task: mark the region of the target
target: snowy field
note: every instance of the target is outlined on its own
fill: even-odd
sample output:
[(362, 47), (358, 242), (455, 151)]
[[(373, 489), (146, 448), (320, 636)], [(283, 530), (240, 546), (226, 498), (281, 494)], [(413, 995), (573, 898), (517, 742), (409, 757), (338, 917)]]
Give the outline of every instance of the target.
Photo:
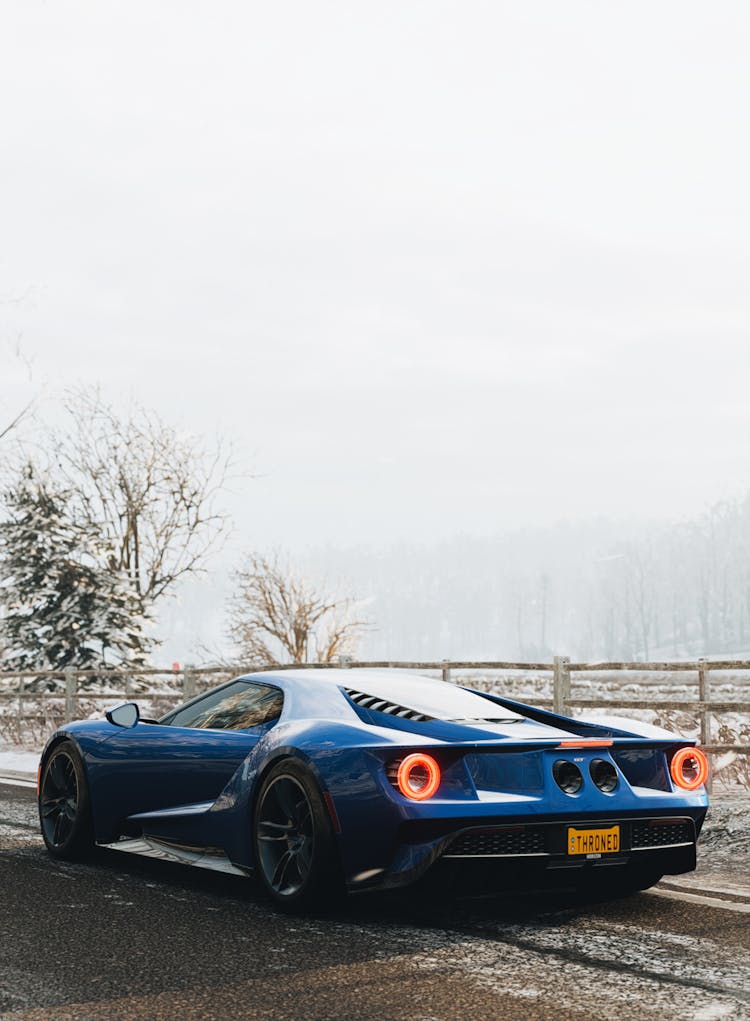
[(7, 772), (27, 773), (35, 777), (39, 760), (39, 753), (35, 751), (30, 751), (20, 748), (15, 748), (0, 744), (0, 776)]

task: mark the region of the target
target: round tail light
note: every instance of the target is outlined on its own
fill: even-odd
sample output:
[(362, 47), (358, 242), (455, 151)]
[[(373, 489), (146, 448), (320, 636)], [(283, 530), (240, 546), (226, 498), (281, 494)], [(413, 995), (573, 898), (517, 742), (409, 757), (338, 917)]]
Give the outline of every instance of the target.
[(709, 769), (707, 757), (703, 751), (697, 748), (682, 748), (676, 752), (671, 761), (670, 770), (673, 781), (679, 787), (686, 790), (694, 790), (703, 785), (708, 778)]
[(553, 766), (553, 775), (556, 782), (561, 789), (567, 794), (573, 795), (577, 793), (581, 788), (583, 784), (583, 777), (578, 767), (573, 763), (567, 760), (560, 759), (555, 762)]
[(597, 788), (604, 793), (611, 793), (618, 787), (618, 776), (617, 771), (613, 764), (607, 760), (601, 759), (593, 759), (590, 764), (589, 771), (592, 779)]
[(431, 798), (437, 791), (440, 783), (441, 775), (439, 766), (435, 759), (428, 755), (416, 753), (407, 756), (399, 765), (397, 777), (399, 789), (404, 796), (410, 799), (419, 801)]

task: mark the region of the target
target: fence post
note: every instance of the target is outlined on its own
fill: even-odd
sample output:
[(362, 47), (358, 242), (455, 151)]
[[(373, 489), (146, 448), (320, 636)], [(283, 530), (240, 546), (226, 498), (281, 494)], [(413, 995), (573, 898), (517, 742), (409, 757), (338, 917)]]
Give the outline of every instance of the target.
[(65, 722), (70, 722), (74, 720), (77, 714), (76, 696), (77, 690), (77, 679), (76, 672), (71, 668), (65, 668), (64, 672), (65, 684)]
[(192, 699), (195, 695), (195, 677), (193, 664), (186, 664), (183, 673), (183, 694), (185, 701)]
[(450, 682), (451, 678), (451, 672), (449, 664), (449, 661), (445, 660), (444, 659), (442, 669), (442, 680), (445, 682)]
[[(711, 745), (711, 715), (709, 707), (710, 697), (710, 680), (709, 669), (705, 659), (701, 658), (698, 662), (698, 676), (700, 711), (700, 742), (702, 746)], [(710, 769), (707, 787), (710, 794), (712, 788), (712, 770)], [(712, 757), (710, 753), (706, 753), (712, 766)]]
[(699, 700), (701, 704), (700, 709), (700, 740), (703, 745), (710, 744), (711, 734), (711, 726), (710, 713), (708, 708), (708, 704), (710, 697), (710, 691), (709, 672), (707, 668), (705, 659), (699, 659), (698, 664)]
[(564, 715), (570, 695), (570, 684), (569, 657), (563, 656), (555, 656), (553, 659), (553, 711), (558, 714)]

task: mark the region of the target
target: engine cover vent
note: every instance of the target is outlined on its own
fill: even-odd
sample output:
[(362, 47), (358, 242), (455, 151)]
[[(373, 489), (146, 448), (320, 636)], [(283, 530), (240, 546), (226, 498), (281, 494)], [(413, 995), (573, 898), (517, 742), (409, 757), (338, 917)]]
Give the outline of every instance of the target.
[(345, 687), (344, 691), (351, 701), (362, 708), (383, 713), (403, 719), (420, 722), (427, 722), (435, 718), (411, 708), (403, 706), (375, 696)]

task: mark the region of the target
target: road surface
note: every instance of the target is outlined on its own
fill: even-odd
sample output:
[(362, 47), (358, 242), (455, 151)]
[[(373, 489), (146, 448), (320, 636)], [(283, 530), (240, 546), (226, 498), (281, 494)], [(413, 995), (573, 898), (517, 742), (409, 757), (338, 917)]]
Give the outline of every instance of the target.
[(269, 907), (252, 881), (110, 852), (85, 865), (56, 863), (46, 854), (37, 830), (33, 788), (0, 782), (0, 1018), (21, 1021), (80, 1019), (261, 1019), (271, 1021), (445, 1021), (482, 1019), (592, 1021), (619, 1020), (739, 1021), (750, 1018), (750, 895), (739, 893), (730, 875), (691, 878), (689, 887), (679, 879), (666, 888), (610, 903), (590, 905), (531, 896), (438, 903), (436, 899), (393, 895), (354, 899), (328, 918), (281, 917)]

